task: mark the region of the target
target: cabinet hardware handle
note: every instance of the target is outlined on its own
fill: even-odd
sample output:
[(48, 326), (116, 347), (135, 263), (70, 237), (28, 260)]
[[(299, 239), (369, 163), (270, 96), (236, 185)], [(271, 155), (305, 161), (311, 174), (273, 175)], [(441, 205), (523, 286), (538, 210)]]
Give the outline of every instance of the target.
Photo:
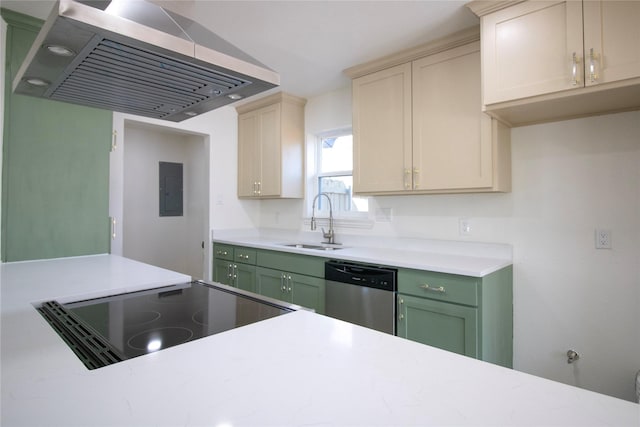
[(257, 193), (259, 195), (261, 195), (261, 181), (258, 181), (257, 184), (257, 190), (258, 188)]
[(428, 291), (431, 291), (443, 293), (445, 292), (445, 288), (443, 286), (435, 287), (431, 287), (431, 286), (427, 284), (423, 284), (423, 285), (419, 287)]
[(410, 174), (411, 174), (410, 170), (407, 168), (405, 168), (404, 171), (404, 188), (408, 190), (411, 188), (410, 182), (409, 182), (411, 178)]
[(593, 48), (590, 48), (589, 59), (589, 75), (590, 83), (595, 83), (599, 77), (596, 71), (596, 63), (599, 59), (599, 55), (598, 54), (594, 54), (594, 52)]
[(417, 189), (419, 185), (418, 179), (419, 177), (419, 171), (417, 168), (413, 168), (413, 189)]
[(578, 74), (578, 68), (580, 61), (578, 57), (577, 56), (576, 52), (573, 52), (572, 57), (572, 85), (574, 86), (578, 85), (579, 81)]
[(399, 315), (399, 319), (401, 322), (404, 318), (404, 315), (402, 314)]
[(230, 279), (232, 276), (232, 266), (233, 265), (229, 264), (227, 266), (227, 275)]
[(233, 267), (233, 279), (236, 279), (237, 277), (237, 265), (234, 264)]

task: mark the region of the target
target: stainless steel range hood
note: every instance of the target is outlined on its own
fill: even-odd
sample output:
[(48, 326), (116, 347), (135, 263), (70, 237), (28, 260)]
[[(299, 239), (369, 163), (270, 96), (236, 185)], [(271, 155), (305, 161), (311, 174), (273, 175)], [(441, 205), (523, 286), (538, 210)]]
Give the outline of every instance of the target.
[(43, 26), (13, 82), (13, 91), (17, 93), (171, 121), (178, 122), (278, 86), (280, 82), (279, 75), (197, 23), (144, 0), (83, 1), (59, 0)]

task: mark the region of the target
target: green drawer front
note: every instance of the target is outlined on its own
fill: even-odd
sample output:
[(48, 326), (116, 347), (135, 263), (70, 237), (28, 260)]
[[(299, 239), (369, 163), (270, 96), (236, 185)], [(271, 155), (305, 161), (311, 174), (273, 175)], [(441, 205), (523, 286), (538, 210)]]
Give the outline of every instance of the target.
[(214, 243), (214, 258), (222, 259), (230, 261), (234, 261), (234, 255), (233, 246), (229, 245)]
[(479, 278), (416, 270), (399, 269), (398, 274), (398, 292), (406, 294), (444, 301), (474, 306), (478, 306)]
[(239, 247), (235, 247), (234, 252), (234, 258), (235, 262), (254, 265), (256, 264), (256, 250), (251, 248)]
[(277, 251), (257, 250), (257, 265), (264, 267), (311, 276), (324, 278), (324, 266), (325, 258), (313, 256), (308, 256)]

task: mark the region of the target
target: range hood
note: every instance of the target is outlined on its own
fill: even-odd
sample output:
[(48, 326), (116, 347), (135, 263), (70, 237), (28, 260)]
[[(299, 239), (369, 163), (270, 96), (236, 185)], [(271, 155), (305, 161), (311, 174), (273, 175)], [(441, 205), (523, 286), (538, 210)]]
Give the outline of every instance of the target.
[(171, 121), (178, 122), (278, 86), (280, 82), (279, 75), (196, 22), (144, 0), (83, 1), (61, 0), (56, 3), (19, 70), (13, 83), (13, 89), (16, 93)]

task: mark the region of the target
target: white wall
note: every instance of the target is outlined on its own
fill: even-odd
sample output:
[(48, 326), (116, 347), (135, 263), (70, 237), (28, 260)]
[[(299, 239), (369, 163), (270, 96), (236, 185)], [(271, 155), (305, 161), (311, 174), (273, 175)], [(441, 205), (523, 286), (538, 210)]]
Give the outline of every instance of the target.
[[(375, 197), (371, 201), (372, 209), (392, 208), (392, 222), (375, 222), (371, 229), (337, 229), (338, 239), (341, 233), (505, 243), (513, 245), (514, 265), (514, 367), (519, 370), (630, 400), (634, 398), (634, 375), (640, 368), (640, 112), (637, 111), (512, 129), (513, 192), (506, 194), (483, 194)], [(307, 134), (344, 126), (351, 109), (345, 107), (349, 90), (342, 94), (334, 93), (308, 100), (306, 113)], [(284, 227), (306, 229), (299, 218), (303, 209), (301, 201), (271, 201), (262, 205), (261, 222), (262, 227)], [(594, 231), (597, 227), (612, 230), (613, 250), (594, 249)], [(460, 236), (457, 221), (462, 217), (468, 218), (472, 227), (471, 236)], [(579, 352), (582, 358), (575, 364), (567, 364), (566, 351), (571, 348)]]

